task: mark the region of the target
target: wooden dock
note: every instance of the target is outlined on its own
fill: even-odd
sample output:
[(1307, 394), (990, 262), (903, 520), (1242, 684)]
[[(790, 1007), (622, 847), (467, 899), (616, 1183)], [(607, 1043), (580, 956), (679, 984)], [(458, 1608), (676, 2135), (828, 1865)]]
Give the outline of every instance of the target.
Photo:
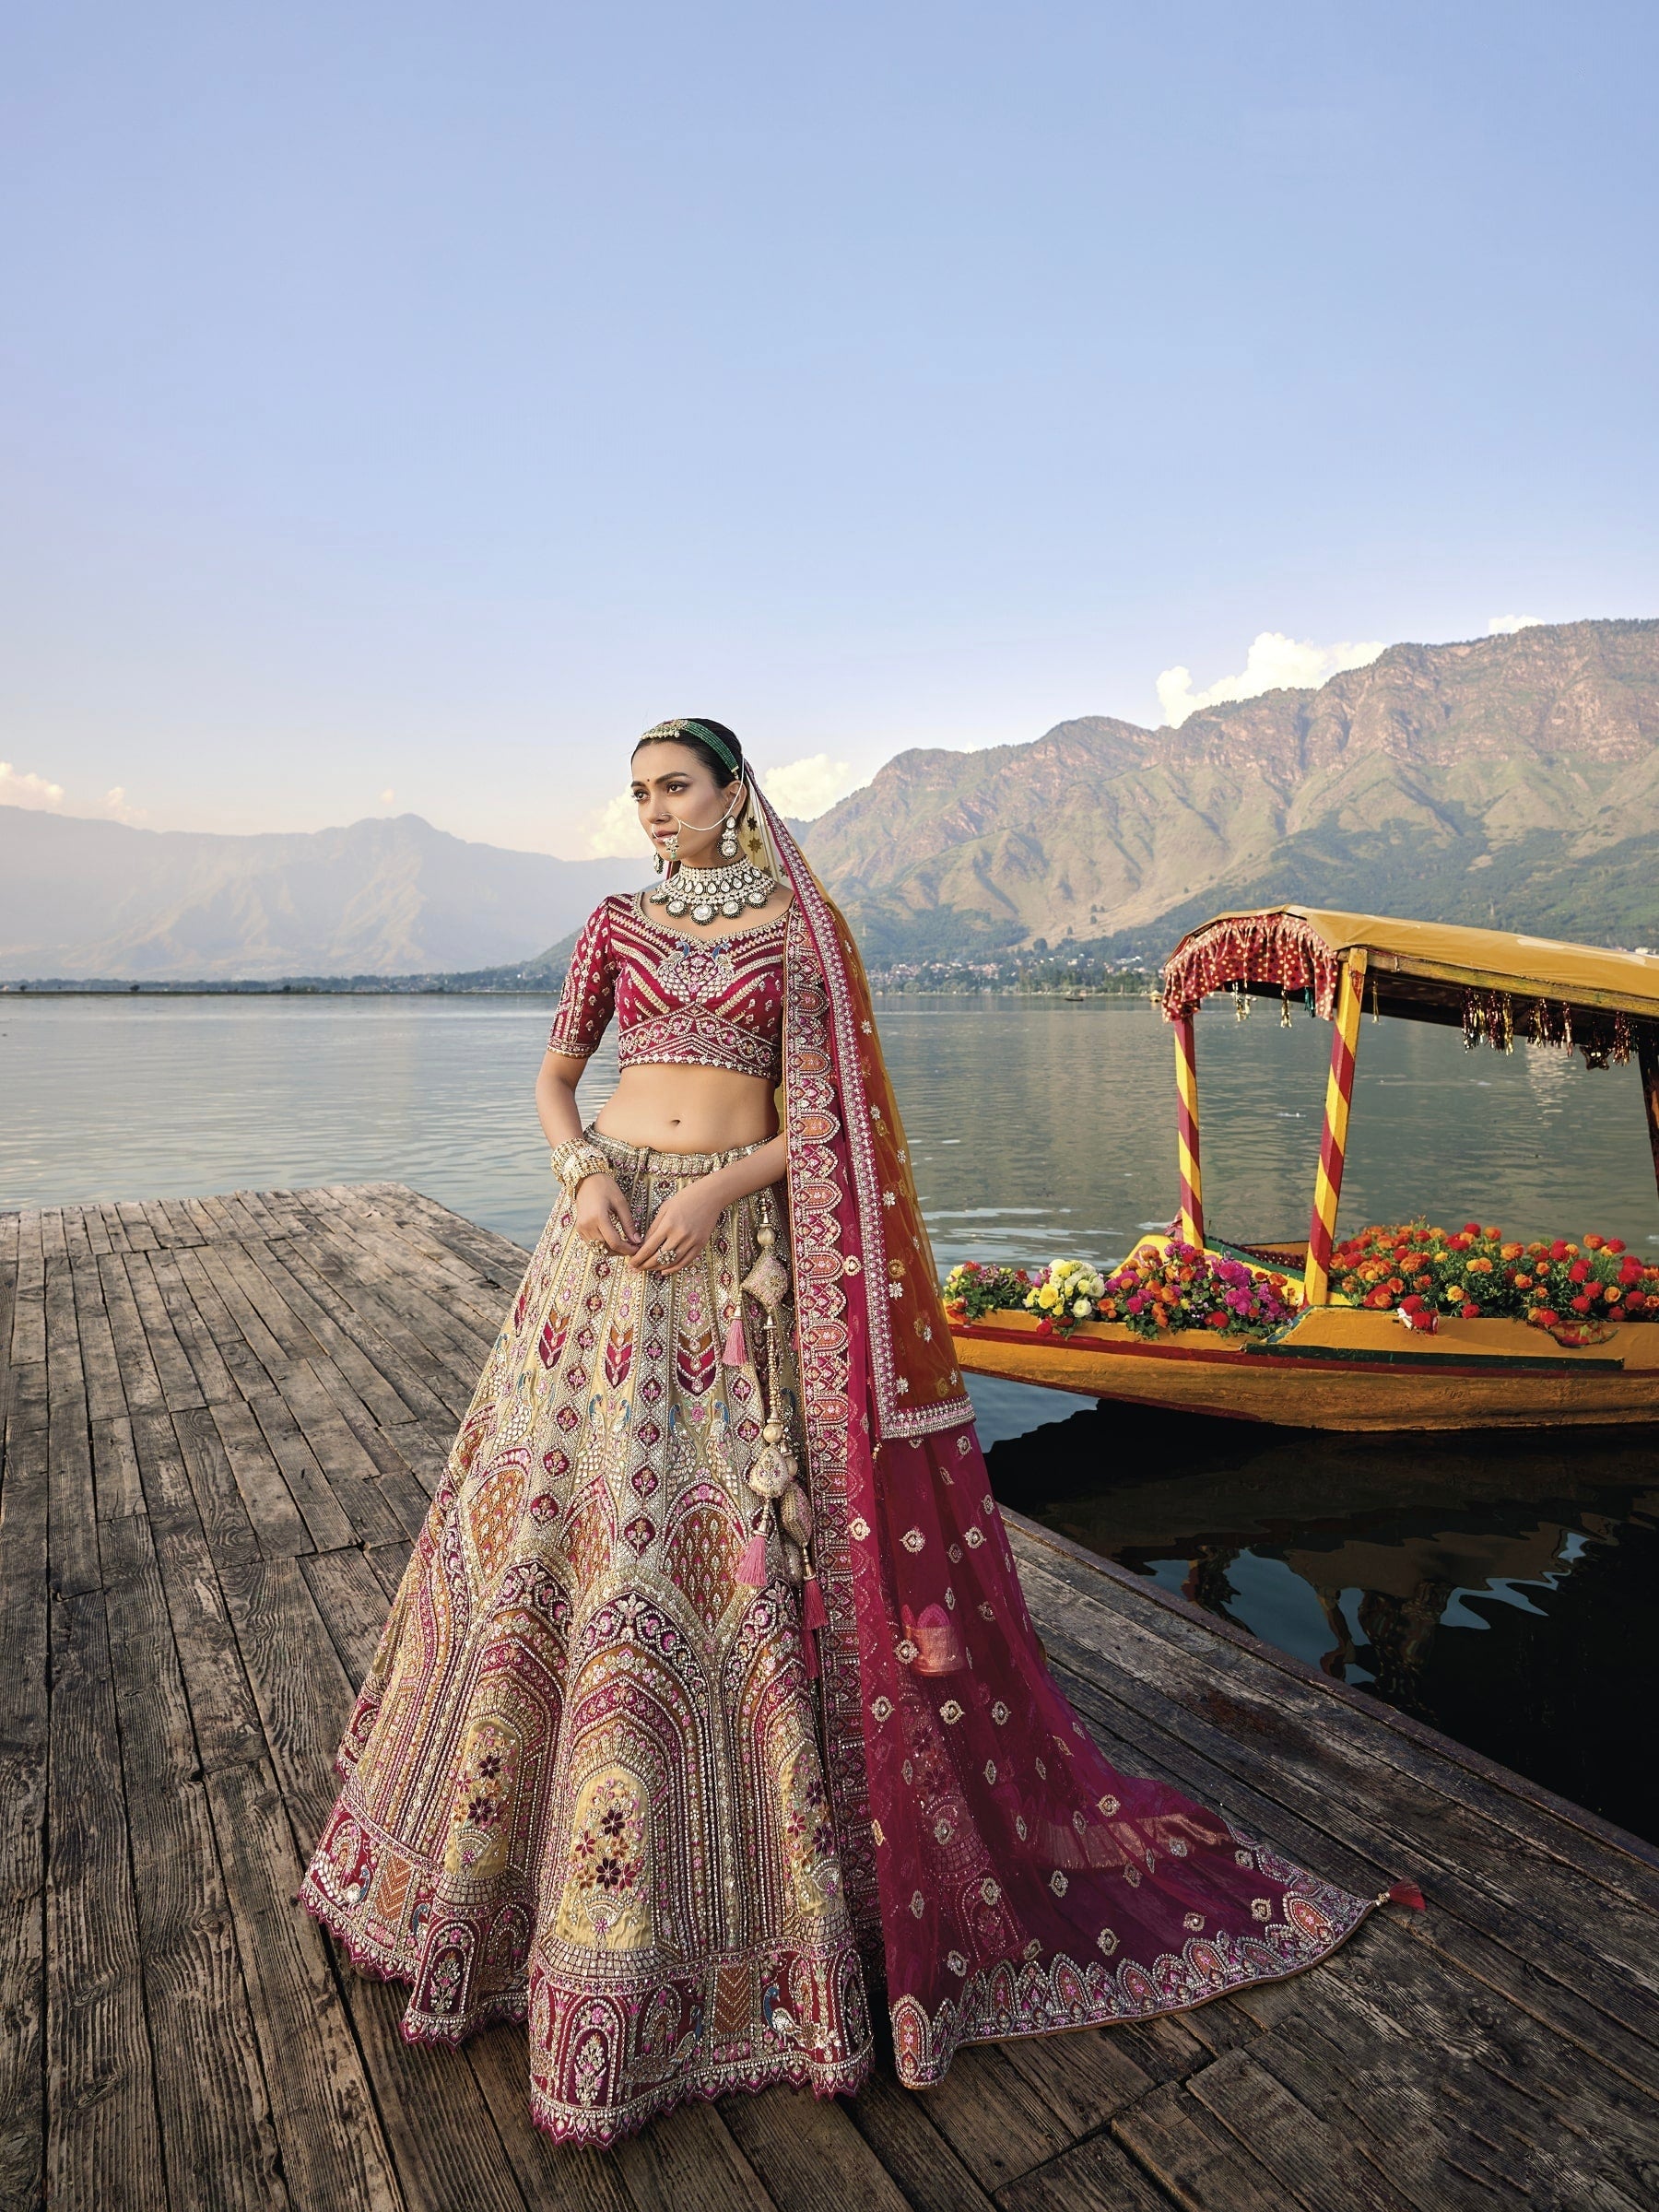
[[(359, 1978), (290, 1899), (334, 1789), (330, 1757), (457, 1420), (525, 1256), (517, 1248), (402, 1187), (389, 1184), (0, 1215), (0, 2206), (66, 2212), (518, 2212), (547, 2206), (591, 2212), (1431, 2212), (1504, 2206), (1642, 2212), (1659, 2205), (1659, 1853), (1030, 1524), (1011, 1524), (1033, 1611), (1068, 1691), (1114, 1761), (1168, 1778), (1332, 1877), (1367, 1893), (1411, 1875), (1430, 1898), (1426, 1914), (1379, 1913), (1333, 1961), (1296, 1979), (1157, 2023), (967, 2051), (938, 2090), (911, 2095), (884, 2070), (856, 2102), (822, 2105), (787, 2089), (685, 2106), (608, 2154), (554, 2147), (528, 2124), (523, 2030), (494, 2029), (454, 2053), (412, 2049), (397, 2036), (402, 1991)], [(1630, 1713), (1630, 1757), (1652, 1757), (1653, 1716)]]

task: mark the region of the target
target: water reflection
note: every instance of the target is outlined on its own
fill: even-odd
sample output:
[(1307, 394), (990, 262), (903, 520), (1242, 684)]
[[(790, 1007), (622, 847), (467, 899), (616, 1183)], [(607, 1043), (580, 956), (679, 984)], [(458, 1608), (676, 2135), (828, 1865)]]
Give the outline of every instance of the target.
[(1659, 1695), (1659, 1641), (1653, 1634), (1653, 1592), (1659, 1583), (1659, 1464), (1651, 1432), (1465, 1434), (1453, 1439), (1345, 1438), (1110, 1406), (1072, 1410), (1053, 1393), (1033, 1393), (1036, 1424), (1018, 1433), (1019, 1385), (1003, 1383), (984, 1394), (993, 1483), (1004, 1502), (1398, 1708), (1638, 1833), (1659, 1841), (1659, 1781), (1630, 1724)]

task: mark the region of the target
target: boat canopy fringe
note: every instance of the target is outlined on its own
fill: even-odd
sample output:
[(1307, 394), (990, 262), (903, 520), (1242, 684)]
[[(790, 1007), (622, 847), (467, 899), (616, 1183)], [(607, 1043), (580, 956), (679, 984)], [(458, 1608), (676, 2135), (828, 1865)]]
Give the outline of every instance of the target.
[(1189, 1018), (1206, 994), (1235, 983), (1280, 986), (1285, 992), (1311, 993), (1313, 1010), (1325, 1020), (1333, 1018), (1340, 968), (1339, 953), (1300, 914), (1284, 909), (1221, 917), (1184, 938), (1163, 970), (1162, 1006), (1166, 1020)]

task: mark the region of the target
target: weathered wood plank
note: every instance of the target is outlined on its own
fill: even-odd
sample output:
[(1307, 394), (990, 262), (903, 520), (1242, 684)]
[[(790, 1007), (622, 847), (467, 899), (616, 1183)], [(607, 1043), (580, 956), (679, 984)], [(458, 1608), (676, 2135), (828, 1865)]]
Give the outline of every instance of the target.
[[(377, 1485), (411, 1541), (425, 1524), (432, 1495), (442, 1477), (443, 1455), (433, 1465), (424, 1430), (418, 1423), (401, 1422), (392, 1436), (382, 1430), (330, 1359), (311, 1361), (312, 1372), (376, 1470)], [(428, 1478), (423, 1484), (411, 1463), (426, 1467)]]
[(415, 1420), (457, 1422), (472, 1392), (470, 1376), (463, 1390), (440, 1367), (435, 1374), (433, 1354), (405, 1326), (396, 1305), (360, 1286), (355, 1286), (324, 1249), (321, 1236), (288, 1243), (278, 1254), (273, 1253), (388, 1382)]
[(1112, 2136), (1103, 2134), (1088, 2139), (998, 2191), (995, 2201), (1002, 2212), (1168, 2212), (1167, 2198)]
[(347, 1514), (359, 1542), (385, 1542), (412, 1535), (382, 1490), (379, 1469), (308, 1362), (291, 1364), (277, 1379), (279, 1393), (335, 1499)]
[(43, 1216), (43, 1241), (48, 1244), (45, 1271), (45, 1302), (47, 1325), (46, 1367), (49, 1401), (50, 1506), (49, 1571), (54, 1593), (64, 1596), (97, 1591), (100, 1579), (95, 1535), (96, 1517), (86, 1394), (72, 1273), (65, 1251), (61, 1216)]
[(219, 1579), (286, 1802), (306, 1847), (320, 1832), (338, 1788), (332, 1763), (356, 1693), (294, 1559), (250, 1557), (218, 1559)]
[(11, 1360), (18, 1366), (45, 1361), (46, 1352), (44, 1301), (44, 1263), (41, 1208), (22, 1208), (17, 1218), (17, 1270), (10, 1344)]
[(134, 1436), (154, 1547), (191, 1712), (200, 1760), (206, 1771), (265, 1756), (263, 1733), (177, 1437), (168, 1417), (149, 1415), (134, 1421)]
[(319, 1615), (337, 1652), (347, 1679), (355, 1687), (366, 1677), (389, 1611), (387, 1595), (361, 1550), (354, 1547), (301, 1559), (300, 1569)]
[(680, 2106), (644, 2130), (616, 2144), (610, 2151), (638, 2212), (785, 2212), (762, 2185), (712, 2105), (698, 2101)]
[(73, 1218), (65, 1223), (66, 1241), (71, 1246), (70, 1275), (75, 1299), (77, 1345), (86, 1390), (88, 1416), (93, 1420), (124, 1418), (128, 1410), (120, 1359), (103, 1297), (97, 1262), (78, 1232), (82, 1225)]
[(120, 1268), (127, 1300), (138, 1322), (161, 1389), (163, 1404), (171, 1411), (205, 1402), (195, 1369), (174, 1330), (172, 1321), (153, 1273), (153, 1257), (152, 1253), (135, 1252), (106, 1264)]
[(1184, 2085), (1173, 2081), (1159, 2088), (1113, 2121), (1112, 2136), (1176, 2203), (1194, 2212), (1282, 2212), (1307, 2200), (1288, 2194), (1278, 2180), (1195, 2100)]
[(906, 2197), (837, 2100), (816, 2100), (809, 2091), (777, 2086), (756, 2096), (741, 2094), (722, 2099), (718, 2108), (730, 2136), (775, 2204), (797, 2212), (843, 2212), (851, 2204), (872, 2212), (909, 2212)]
[(53, 2206), (120, 2206), (128, 2212), (165, 2212), (167, 2201), (128, 1850), (123, 1778), (102, 1594), (96, 1590), (63, 1596), (53, 1611), (47, 1877), (47, 2199)]
[[(103, 1308), (120, 1360), (122, 1386), (128, 1412), (159, 1410), (169, 1403), (120, 1254), (111, 1253), (97, 1265)], [(194, 1395), (194, 1382), (186, 1362), (183, 1389)]]
[[(249, 1403), (239, 1398), (212, 1407), (213, 1424), (248, 1518), (262, 1551), (292, 1555), (315, 1549), (314, 1538)], [(343, 1514), (328, 1514), (319, 1510), (326, 1526), (349, 1541), (351, 1533)], [(204, 1430), (195, 1430), (205, 1452), (207, 1447)]]
[(0, 2205), (19, 2209), (38, 2204), (43, 2173), (46, 2085), (43, 2030), (45, 2003), (45, 1859), (48, 1716), (48, 1465), (46, 1382), (43, 1361), (13, 1369), (0, 1495), (0, 1626), (4, 1626), (5, 1663), (0, 1665)]
[(202, 1401), (212, 1406), (230, 1400), (241, 1394), (207, 1324), (200, 1314), (174, 1256), (180, 1244), (165, 1252), (135, 1257), (133, 1265), (148, 1268), (174, 1335), (191, 1366)]
[(404, 1534), (401, 1524), (382, 1500), (370, 1503), (359, 1493), (343, 1496), (331, 1486), (286, 1402), (273, 1390), (248, 1401), (253, 1415), (318, 1549), (332, 1549), (351, 1542), (393, 1540)]
[[(251, 1397), (271, 1387), (268, 1371), (227, 1311), (206, 1264), (209, 1248), (206, 1244), (172, 1254), (180, 1282), (187, 1291), (194, 1310), (209, 1334), (222, 1363), (241, 1396)], [(217, 1394), (208, 1394), (208, 1403), (220, 1402)]]
[(1231, 2132), (1245, 2153), (1274, 2176), (1294, 2201), (1331, 2212), (1418, 2212), (1412, 2198), (1395, 2189), (1370, 2147), (1331, 2127), (1261, 2064), (1255, 2053), (1266, 2049), (1270, 2037), (1251, 2050), (1232, 2053), (1192, 2078), (1186, 2088)]
[(322, 1929), (291, 1901), (301, 1873), (292, 1834), (274, 1775), (261, 1761), (228, 1765), (207, 1774), (206, 1785), (219, 1855), (238, 1939), (285, 2181), (296, 2206), (321, 2212), (405, 2212), (393, 2158), (341, 1996)]
[(555, 2143), (535, 2127), (529, 2116), (527, 2054), (524, 2030), (503, 2023), (469, 2041), (465, 2054), (483, 2092), (526, 2205), (540, 2212), (636, 2212), (634, 2202), (624, 2185), (616, 2160), (606, 2151)]
[[(245, 1560), (265, 1551), (287, 1549), (286, 1545), (266, 1543), (265, 1533), (248, 1506), (215, 1415), (219, 1412), (229, 1415), (233, 1409), (194, 1407), (173, 1415), (173, 1427), (212, 1559), (218, 1568), (230, 1559)], [(279, 1535), (294, 1534), (291, 1522), (278, 1524)]]
[(418, 1418), (418, 1410), (405, 1401), (376, 1360), (368, 1354), (330, 1308), (341, 1305), (336, 1296), (317, 1277), (308, 1286), (289, 1262), (293, 1255), (291, 1245), (281, 1243), (249, 1248), (250, 1258), (299, 1324), (302, 1324), (322, 1352), (349, 1383), (358, 1399), (382, 1428), (394, 1428)]
[(102, 1552), (140, 1947), (171, 2211), (260, 2211), (289, 2203), (277, 2169), (277, 2152), (201, 1772), (160, 1579), (144, 1517), (129, 1515), (103, 1531)]
[(156, 1241), (154, 1233), (147, 1218), (143, 1201), (124, 1200), (117, 1202), (114, 1210), (127, 1237), (126, 1250), (143, 1252), (154, 1249)]
[(130, 1421), (124, 1418), (91, 1422), (90, 1447), (97, 1516), (100, 1521), (118, 1519), (146, 1511)]
[(876, 2068), (860, 2095), (847, 2105), (848, 2117), (917, 2212), (988, 2212), (993, 2201), (928, 2118), (929, 2095), (902, 2089), (890, 2071), (890, 2054), (883, 2048)]

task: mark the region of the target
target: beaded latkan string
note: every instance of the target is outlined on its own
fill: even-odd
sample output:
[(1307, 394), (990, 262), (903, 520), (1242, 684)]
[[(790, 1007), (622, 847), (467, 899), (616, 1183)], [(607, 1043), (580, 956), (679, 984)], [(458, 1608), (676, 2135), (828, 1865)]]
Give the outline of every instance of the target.
[[(819, 1673), (816, 1631), (828, 1625), (828, 1612), (812, 1558), (813, 1515), (780, 1408), (779, 1315), (789, 1288), (789, 1272), (779, 1256), (769, 1194), (759, 1196), (759, 1256), (739, 1288), (739, 1301), (746, 1293), (763, 1310), (766, 1382), (760, 1446), (747, 1479), (760, 1502), (749, 1541), (735, 1572), (737, 1583), (762, 1589), (782, 1578), (800, 1587), (804, 1661), (809, 1679)], [(733, 1325), (734, 1346), (741, 1327), (741, 1303)]]

